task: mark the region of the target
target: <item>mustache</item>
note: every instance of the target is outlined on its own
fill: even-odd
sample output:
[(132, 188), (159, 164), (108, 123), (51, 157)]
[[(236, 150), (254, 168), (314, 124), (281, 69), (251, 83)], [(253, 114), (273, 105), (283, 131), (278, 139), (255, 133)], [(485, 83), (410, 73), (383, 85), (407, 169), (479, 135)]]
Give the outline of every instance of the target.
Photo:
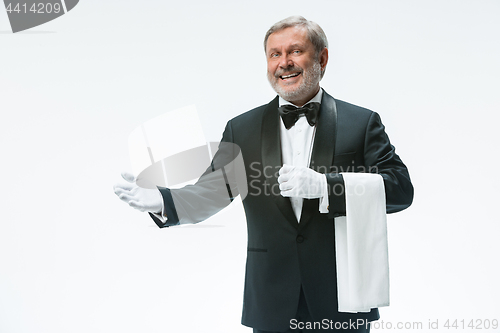
[(281, 76), (290, 74), (298, 72), (303, 73), (303, 69), (301, 67), (295, 66), (293, 67), (281, 70), (276, 71), (274, 74), (275, 78), (279, 78)]

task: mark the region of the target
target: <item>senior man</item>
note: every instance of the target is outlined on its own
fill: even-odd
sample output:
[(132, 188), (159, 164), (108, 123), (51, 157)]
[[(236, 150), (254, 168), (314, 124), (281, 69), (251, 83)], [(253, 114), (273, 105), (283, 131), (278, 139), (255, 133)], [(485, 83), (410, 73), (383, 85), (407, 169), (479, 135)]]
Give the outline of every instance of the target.
[[(400, 211), (410, 206), (413, 198), (413, 189), (407, 169), (391, 144), (377, 113), (333, 98), (319, 86), (328, 62), (328, 41), (320, 25), (295, 15), (276, 23), (266, 33), (264, 42), (268, 80), (278, 95), (269, 103), (242, 114), (229, 121), (223, 134), (222, 142), (233, 143), (238, 146), (243, 157), (249, 191), (243, 201), (248, 227), (248, 246), (242, 324), (253, 328), (255, 333), (278, 332), (319, 332), (336, 331), (369, 332), (369, 322), (379, 318), (378, 308), (373, 308), (366, 312), (340, 312), (338, 308), (338, 296), (334, 218), (346, 215), (346, 195), (344, 190), (344, 178), (340, 171), (378, 173), (383, 179), (387, 214)], [(167, 188), (146, 189), (136, 186), (132, 175), (124, 175), (129, 183), (115, 186), (115, 193), (131, 206), (142, 211), (148, 211), (160, 227), (201, 221), (222, 207), (211, 210), (202, 208), (213, 203), (211, 199), (194, 209), (188, 202), (194, 198), (203, 201), (204, 195), (210, 197), (210, 189), (201, 178), (196, 185), (175, 191)], [(236, 195), (239, 189), (233, 188), (231, 194)]]

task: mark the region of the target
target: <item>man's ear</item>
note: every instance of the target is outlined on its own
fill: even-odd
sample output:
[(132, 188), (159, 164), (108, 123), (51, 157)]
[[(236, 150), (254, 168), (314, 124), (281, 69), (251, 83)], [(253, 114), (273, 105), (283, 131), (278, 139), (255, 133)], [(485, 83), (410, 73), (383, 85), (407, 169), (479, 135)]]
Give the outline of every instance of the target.
[(328, 62), (328, 49), (325, 47), (321, 52), (319, 55), (319, 60), (322, 70), (323, 71), (324, 71)]

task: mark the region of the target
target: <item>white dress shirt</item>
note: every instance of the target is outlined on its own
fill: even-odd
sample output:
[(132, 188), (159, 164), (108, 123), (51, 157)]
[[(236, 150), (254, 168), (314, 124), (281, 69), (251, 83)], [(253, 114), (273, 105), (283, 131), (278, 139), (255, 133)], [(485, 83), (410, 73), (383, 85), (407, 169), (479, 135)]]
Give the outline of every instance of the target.
[[(280, 128), (282, 159), (283, 164), (298, 166), (309, 167), (310, 163), (316, 128), (316, 126), (310, 126), (305, 116), (301, 115), (296, 124), (287, 130), (282, 120), (280, 123)], [(295, 215), (300, 222), (301, 213), (304, 199), (299, 197), (290, 197), (291, 204)], [(320, 200), (319, 211), (322, 213), (328, 213), (328, 195), (326, 194)], [(313, 102), (321, 103), (322, 99), (323, 91), (320, 87), (319, 92), (309, 101), (303, 105)], [(297, 106), (279, 97), (279, 106), (288, 104)], [(324, 176), (324, 190), (322, 193), (327, 193), (326, 189), (327, 183), (326, 176)]]

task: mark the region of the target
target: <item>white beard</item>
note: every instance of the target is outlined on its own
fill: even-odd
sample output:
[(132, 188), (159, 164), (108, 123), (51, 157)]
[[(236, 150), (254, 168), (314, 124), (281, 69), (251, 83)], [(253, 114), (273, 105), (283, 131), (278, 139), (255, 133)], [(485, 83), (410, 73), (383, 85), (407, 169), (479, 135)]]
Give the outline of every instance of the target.
[(306, 98), (313, 93), (321, 79), (321, 66), (318, 60), (313, 65), (311, 69), (306, 71), (299, 67), (294, 67), (294, 70), (299, 69), (303, 76), (303, 80), (299, 86), (294, 89), (286, 89), (279, 85), (278, 83), (280, 79), (279, 76), (284, 72), (278, 72), (275, 74), (267, 73), (268, 79), (272, 87), (278, 95), (287, 101), (294, 101), (301, 100)]

